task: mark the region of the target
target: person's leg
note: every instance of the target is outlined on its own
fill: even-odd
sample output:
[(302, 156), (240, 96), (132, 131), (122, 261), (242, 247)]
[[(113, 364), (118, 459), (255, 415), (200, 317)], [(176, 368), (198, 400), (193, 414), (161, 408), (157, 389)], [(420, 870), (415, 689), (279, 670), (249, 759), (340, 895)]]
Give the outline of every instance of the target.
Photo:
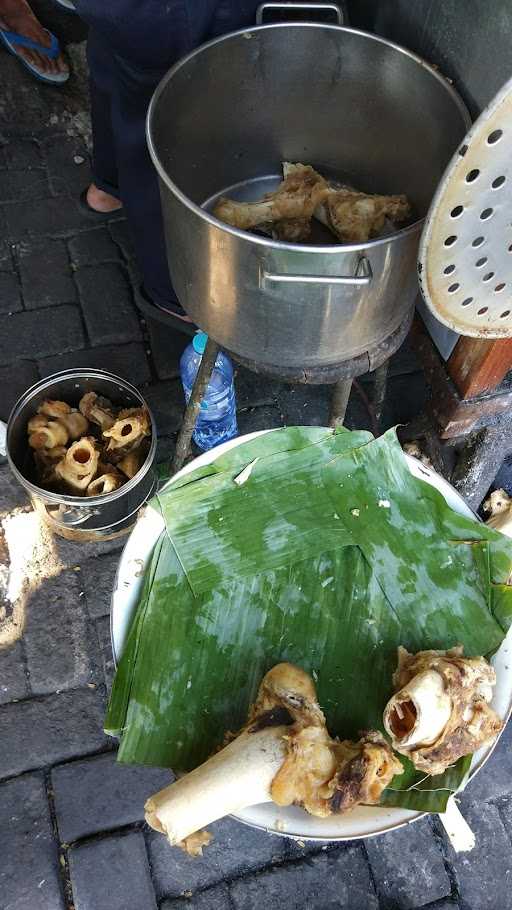
[[(145, 136), (146, 115), (150, 100), (159, 82), (174, 62), (190, 50), (208, 34), (214, 10), (214, 0), (195, 0), (189, 17), (186, 0), (175, 0), (164, 5), (158, 0), (157, 4), (150, 4), (140, 25), (145, 35), (145, 43), (139, 43), (140, 33), (132, 36), (134, 47), (128, 47), (128, 35), (123, 35), (123, 55), (115, 55), (116, 85), (112, 100), (112, 122), (116, 143), (120, 193), (129, 223), (143, 279), (143, 298), (138, 302), (147, 312), (147, 300), (161, 310), (170, 312), (189, 321), (180, 305), (170, 279), (157, 174), (150, 157)], [(134, 16), (138, 14), (139, 4), (135, 3)]]
[[(158, 28), (153, 33), (153, 50), (159, 65), (151, 70), (149, 56), (144, 67), (119, 60), (117, 70), (119, 93), (113, 101), (113, 116), (114, 132), (118, 141), (118, 160), (121, 195), (131, 229), (144, 281), (144, 289), (148, 298), (161, 309), (176, 311), (179, 304), (170, 280), (157, 175), (148, 151), (145, 135), (145, 124), (147, 109), (153, 93), (160, 80), (174, 62), (216, 32), (230, 30), (253, 21), (258, 0), (187, 0), (165, 5), (167, 9), (166, 17), (161, 14)], [(144, 49), (137, 47), (137, 57), (141, 58)], [(160, 64), (165, 59), (165, 67)]]
[(91, 117), (93, 141), (93, 158), (92, 167), (94, 180), (87, 189), (86, 196), (87, 203), (95, 212), (106, 213), (115, 211), (123, 207), (119, 195), (116, 147), (112, 128), (111, 99), (114, 81), (114, 77), (111, 54), (99, 35), (90, 29), (87, 52), (90, 76)]
[[(0, 27), (35, 41), (44, 47), (51, 47), (51, 37), (49, 33), (40, 23), (25, 0), (0, 0)], [(30, 48), (17, 47), (17, 53), (32, 65), (36, 66), (44, 72), (50, 74), (58, 74), (69, 73), (69, 68), (62, 54), (52, 59)]]
[[(257, 0), (180, 0), (164, 3), (159, 0), (117, 0), (114, 17), (110, 5), (101, 0), (77, 0), (77, 10), (85, 18), (89, 17), (93, 30), (109, 48), (112, 81), (111, 98), (112, 133), (115, 141), (119, 194), (126, 212), (143, 278), (146, 297), (163, 310), (176, 311), (179, 306), (169, 275), (157, 175), (150, 158), (146, 143), (145, 128), (147, 109), (155, 88), (172, 64), (215, 32), (223, 31), (252, 23)], [(101, 188), (105, 188), (108, 182), (102, 181)], [(98, 161), (98, 173), (102, 170)]]
[(151, 302), (162, 308), (179, 309), (178, 301), (170, 280), (167, 258), (157, 175), (150, 158), (145, 135), (145, 124), (148, 105), (156, 86), (163, 75), (162, 71), (134, 69), (118, 59), (116, 70), (116, 88), (112, 105), (112, 121), (116, 144), (120, 193), (130, 228), (144, 284), (144, 292)]

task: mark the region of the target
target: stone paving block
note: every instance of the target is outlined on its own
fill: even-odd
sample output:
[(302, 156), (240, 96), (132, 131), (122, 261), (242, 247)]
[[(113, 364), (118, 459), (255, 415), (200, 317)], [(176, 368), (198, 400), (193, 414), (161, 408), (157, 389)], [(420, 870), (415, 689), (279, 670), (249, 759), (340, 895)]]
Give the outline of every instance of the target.
[(130, 286), (123, 270), (117, 265), (112, 263), (79, 269), (75, 274), (89, 337), (93, 345), (110, 344), (119, 344), (140, 339), (141, 335), (139, 322), (134, 307)]
[(100, 263), (112, 261), (118, 261), (122, 259), (120, 251), (105, 227), (101, 227), (96, 229), (84, 232), (77, 235), (69, 241), (69, 248), (71, 260), (74, 266), (78, 268), (82, 266), (93, 265)]
[(219, 855), (219, 863), (223, 871), (223, 878), (231, 879), (271, 864), (285, 860), (289, 854), (288, 839), (253, 828), (235, 820), (227, 818), (218, 822), (212, 830), (217, 843)]
[(107, 691), (110, 692), (112, 686), (115, 670), (111, 641), (110, 626), (110, 617), (101, 617), (95, 623), (105, 681), (107, 687)]
[(88, 153), (81, 140), (55, 135), (44, 142), (42, 148), (48, 171), (52, 188), (54, 194), (68, 193), (77, 196), (87, 187), (91, 180), (91, 172)]
[(82, 562), (111, 553), (120, 553), (126, 541), (126, 536), (122, 536), (111, 540), (83, 543), (70, 541), (56, 536), (54, 539), (54, 544), (59, 558), (63, 566), (70, 567), (76, 569)]
[(44, 377), (63, 369), (80, 367), (100, 369), (105, 369), (128, 380), (133, 384), (138, 386), (146, 383), (151, 379), (151, 375), (143, 343), (132, 342), (127, 344), (94, 347), (64, 354), (59, 354), (40, 360), (38, 364), (41, 376)]
[(20, 201), (28, 199), (34, 201), (50, 196), (50, 190), (45, 171), (41, 168), (29, 171), (23, 170), (18, 170), (4, 171), (0, 172), (0, 203), (5, 203), (9, 202), (16, 203)]
[(5, 242), (0, 242), (0, 271), (13, 271), (14, 266), (13, 262), (12, 253), (12, 249), (11, 245)]
[(96, 690), (85, 688), (37, 699), (30, 699), (3, 706), (0, 712), (0, 778), (11, 777), (25, 771), (79, 756), (93, 753), (105, 748), (109, 743), (103, 731), (105, 703)]
[(0, 906), (5, 910), (64, 910), (64, 902), (61, 890), (57, 850), (53, 837), (48, 803), (42, 778), (38, 775), (27, 775), (0, 785)]
[(178, 897), (186, 891), (195, 891), (217, 884), (223, 880), (237, 877), (284, 860), (287, 855), (287, 844), (284, 838), (253, 829), (231, 819), (227, 818), (207, 827), (214, 837), (209, 846), (204, 849), (202, 857), (190, 857), (179, 848), (171, 847), (165, 837), (155, 832), (148, 832), (148, 846), (154, 882), (158, 897)]
[(171, 379), (179, 377), (179, 361), (182, 353), (191, 339), (187, 336), (173, 328), (169, 328), (148, 318), (147, 325), (150, 338), (150, 346), (152, 359), (159, 379)]
[(321, 852), (325, 852), (331, 846), (331, 842), (327, 841), (318, 841), (286, 838), (287, 848), (287, 858), (294, 860), (301, 860), (306, 858), (311, 855)]
[(228, 886), (224, 884), (216, 886), (195, 894), (191, 897), (185, 897), (174, 900), (164, 901), (161, 905), (160, 910), (233, 910), (233, 905), (230, 898)]
[(144, 387), (141, 391), (147, 402), (155, 418), (158, 435), (168, 435), (178, 431), (181, 425), (185, 404), (183, 390), (179, 380), (171, 380)]
[(486, 800), (494, 799), (512, 794), (512, 723), (508, 723), (491, 756), (482, 769), (467, 786), (462, 795), (462, 802), (464, 806), (474, 803), (479, 805)]
[(229, 886), (235, 910), (259, 910), (263, 907), (291, 907), (295, 910), (363, 910), (377, 910), (378, 904), (370, 878), (368, 866), (360, 847), (355, 846), (320, 853), (299, 863), (293, 863), (267, 870), (261, 874), (238, 880)]
[[(158, 900), (164, 897), (179, 897), (185, 892), (191, 892), (214, 885), (222, 881), (223, 873), (218, 858), (218, 848), (214, 840), (203, 852), (203, 857), (190, 857), (179, 848), (170, 846), (164, 835), (150, 830), (147, 834), (146, 838), (154, 885)], [(212, 825), (208, 829), (216, 836), (216, 825)]]
[(149, 796), (166, 786), (173, 780), (170, 771), (141, 766), (129, 766), (117, 763), (115, 752), (52, 768), (52, 780), (59, 833), (61, 841), (69, 843), (87, 836), (144, 820), (144, 803)]
[(283, 416), (285, 425), (291, 426), (295, 425), (328, 426), (329, 410), (332, 391), (332, 386), (310, 386), (296, 385), (286, 387), (278, 398), (278, 405)]
[(21, 298), (21, 291), (19, 282), (17, 277), (14, 273), (8, 272), (0, 272), (0, 314), (8, 314), (17, 312), (23, 309)]
[(135, 258), (135, 251), (129, 227), (126, 219), (122, 218), (114, 222), (109, 222), (108, 229), (115, 243), (118, 245), (122, 252), (124, 257), (128, 262)]
[(472, 852), (456, 854), (447, 842), (446, 847), (448, 860), (455, 871), (459, 893), (461, 910), (512, 910), (512, 863), (510, 843), (497, 808), (491, 804), (486, 804), (464, 809), (464, 814), (476, 837), (476, 846)]
[(279, 395), (284, 392), (287, 392), (289, 388), (286, 384), (275, 379), (259, 375), (241, 366), (235, 364), (235, 389), (236, 393), (237, 407), (241, 409), (259, 407), (263, 405), (275, 405)]
[(18, 251), (24, 303), (27, 309), (41, 308), (75, 301), (77, 296), (66, 246), (63, 241), (54, 240), (44, 242), (34, 241), (19, 244)]
[[(503, 823), (510, 839), (512, 840), (512, 797), (507, 797), (498, 800), (495, 804), (499, 811)], [(467, 807), (463, 805), (462, 810), (465, 817), (468, 813)], [(472, 806), (469, 811), (472, 815), (477, 809), (477, 803), (474, 808)], [(480, 804), (480, 812), (482, 808)]]
[(157, 910), (143, 838), (139, 832), (126, 835), (101, 839), (94, 842), (72, 848), (69, 853), (69, 860), (75, 910)]
[[(30, 503), (28, 497), (21, 485), (15, 480), (9, 468), (2, 465), (0, 468), (0, 515), (15, 508), (27, 506)], [(0, 415), (4, 420), (3, 415)]]
[(86, 685), (94, 682), (89, 655), (92, 646), (86, 621), (86, 609), (79, 574), (68, 569), (53, 578), (48, 578), (33, 592), (28, 595), (25, 610), (25, 622), (24, 637), (31, 688), (34, 694), (44, 694)]
[(28, 170), (41, 167), (43, 162), (39, 145), (36, 141), (29, 139), (24, 139), (12, 138), (7, 140), (3, 148), (7, 167), (19, 170)]
[(0, 364), (14, 363), (23, 358), (43, 358), (61, 352), (72, 351), (83, 346), (84, 337), (80, 313), (77, 307), (72, 305), (65, 305), (47, 310), (15, 313), (3, 322), (3, 330), (0, 334)]
[(6, 367), (0, 367), (0, 387), (1, 391), (0, 400), (0, 419), (6, 421), (14, 404), (21, 395), (40, 378), (35, 363), (27, 360), (18, 360), (16, 363)]
[(450, 882), (444, 866), (443, 858), (428, 820), (422, 820), (412, 825), (382, 836), (368, 839), (365, 843), (377, 890), (384, 910), (409, 910), (448, 896), (451, 891)]
[(4, 646), (0, 650), (0, 705), (9, 702), (26, 697), (29, 692), (23, 657), (21, 642), (17, 642)]
[(119, 561), (119, 554), (116, 552), (96, 558), (87, 560), (81, 564), (81, 584), (85, 593), (85, 600), (89, 614), (93, 619), (109, 615), (115, 575)]
[(3, 207), (7, 228), (7, 237), (14, 241), (23, 239), (28, 235), (55, 237), (63, 237), (71, 233), (90, 227), (90, 217), (79, 208), (78, 197), (61, 196), (42, 199), (35, 205), (31, 200), (26, 200), (13, 204), (8, 204)]
[(238, 411), (237, 416), (239, 435), (277, 427), (284, 426), (285, 424), (282, 414), (278, 406), (263, 406), (259, 407)]

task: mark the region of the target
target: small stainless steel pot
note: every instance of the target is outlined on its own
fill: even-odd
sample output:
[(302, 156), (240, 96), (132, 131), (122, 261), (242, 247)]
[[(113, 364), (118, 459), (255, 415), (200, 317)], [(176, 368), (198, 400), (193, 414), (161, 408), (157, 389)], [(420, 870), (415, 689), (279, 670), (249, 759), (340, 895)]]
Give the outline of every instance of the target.
[(101, 496), (81, 497), (50, 492), (39, 487), (35, 481), (33, 461), (27, 438), (27, 423), (45, 398), (62, 400), (77, 408), (80, 399), (86, 392), (93, 391), (108, 398), (116, 405), (122, 407), (148, 406), (140, 392), (125, 380), (102, 370), (69, 369), (55, 374), (37, 383), (24, 393), (13, 408), (7, 426), (7, 457), (12, 473), (29, 494), (33, 505), (54, 532), (68, 539), (79, 541), (95, 541), (109, 539), (127, 533), (135, 523), (140, 508), (156, 489), (156, 478), (153, 468), (156, 451), (156, 425), (150, 411), (152, 433), (149, 452), (143, 465), (136, 475), (115, 491)]
[[(151, 102), (148, 117), (148, 144), (159, 175), (170, 272), (181, 302), (189, 315), (223, 347), (248, 361), (304, 369), (334, 365), (364, 353), (394, 332), (412, 310), (418, 291), (416, 264), (419, 233), (433, 194), (450, 157), (467, 131), (469, 117), (458, 95), (444, 78), (416, 55), (375, 35), (337, 26), (293, 22), (258, 26), (213, 40), (178, 63), (162, 80)], [(220, 194), (250, 202), (278, 185), (282, 161), (310, 163), (322, 174), (369, 192), (385, 194), (407, 193), (416, 214), (415, 222), (390, 235), (362, 244), (340, 245), (325, 239), (312, 245), (285, 243), (250, 234), (220, 222), (209, 211)]]

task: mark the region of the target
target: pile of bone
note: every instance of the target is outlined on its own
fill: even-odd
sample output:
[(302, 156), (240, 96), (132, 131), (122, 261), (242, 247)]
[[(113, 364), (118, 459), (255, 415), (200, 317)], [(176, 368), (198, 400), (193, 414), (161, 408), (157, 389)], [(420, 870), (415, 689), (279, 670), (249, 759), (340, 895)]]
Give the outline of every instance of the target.
[(46, 400), (38, 407), (37, 414), (28, 421), (28, 441), (33, 452), (38, 485), (48, 490), (78, 496), (95, 496), (110, 493), (135, 476), (145, 462), (149, 449), (151, 433), (151, 423), (148, 411), (144, 407), (116, 409), (108, 399), (100, 397), (94, 392), (88, 392), (81, 399), (77, 410), (61, 400)]
[(310, 240), (313, 218), (328, 228), (335, 239), (342, 243), (366, 243), (369, 239), (398, 231), (397, 225), (413, 217), (409, 201), (405, 195), (382, 195), (368, 194), (347, 186), (329, 182), (309, 165), (283, 162), (283, 180), (273, 193), (268, 193), (259, 201), (248, 203), (220, 197), (212, 212), (218, 219), (239, 229), (249, 231), (254, 230), (272, 236), (274, 240), (300, 243)]

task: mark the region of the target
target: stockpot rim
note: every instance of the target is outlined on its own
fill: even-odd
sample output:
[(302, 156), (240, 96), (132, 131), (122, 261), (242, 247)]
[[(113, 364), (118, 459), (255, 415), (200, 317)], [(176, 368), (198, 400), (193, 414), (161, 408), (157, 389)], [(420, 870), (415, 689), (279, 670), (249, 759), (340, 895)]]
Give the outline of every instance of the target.
[(160, 178), (166, 186), (186, 208), (214, 227), (235, 237), (239, 240), (271, 250), (313, 254), (338, 254), (370, 250), (420, 231), (428, 214), (409, 225), (386, 236), (375, 238), (364, 243), (318, 245), (278, 241), (241, 230), (223, 222), (187, 197), (166, 173), (161, 165), (152, 136), (152, 122), (156, 107), (167, 85), (179, 70), (204, 51), (235, 37), (242, 37), (249, 34), (276, 29), (294, 29), (311, 28), (336, 32), (342, 32), (361, 36), (393, 49), (416, 62), (440, 83), (456, 104), (468, 130), (472, 122), (467, 106), (448, 80), (424, 59), (410, 50), (381, 36), (359, 29), (323, 23), (305, 22), (279, 22), (243, 28), (215, 38), (201, 45), (174, 64), (160, 81), (150, 101), (146, 119), (146, 138), (151, 158)]
[[(147, 402), (141, 392), (126, 380), (108, 371), (99, 369), (70, 368), (52, 374), (29, 387), (18, 399), (12, 409), (7, 422), (6, 437), (6, 455), (10, 469), (20, 484), (33, 495), (39, 498), (58, 505), (66, 505), (74, 507), (91, 508), (107, 504), (119, 499), (138, 486), (153, 465), (157, 444), (157, 435), (155, 419)], [(151, 437), (150, 448), (143, 464), (134, 476), (119, 488), (107, 494), (87, 497), (55, 493), (38, 486), (30, 481), (19, 469), (12, 459), (9, 444), (14, 425), (22, 410), (30, 401), (36, 392), (50, 388), (56, 382), (72, 379), (106, 379), (123, 386), (123, 390), (132, 394), (141, 401), (148, 411), (151, 422)]]

